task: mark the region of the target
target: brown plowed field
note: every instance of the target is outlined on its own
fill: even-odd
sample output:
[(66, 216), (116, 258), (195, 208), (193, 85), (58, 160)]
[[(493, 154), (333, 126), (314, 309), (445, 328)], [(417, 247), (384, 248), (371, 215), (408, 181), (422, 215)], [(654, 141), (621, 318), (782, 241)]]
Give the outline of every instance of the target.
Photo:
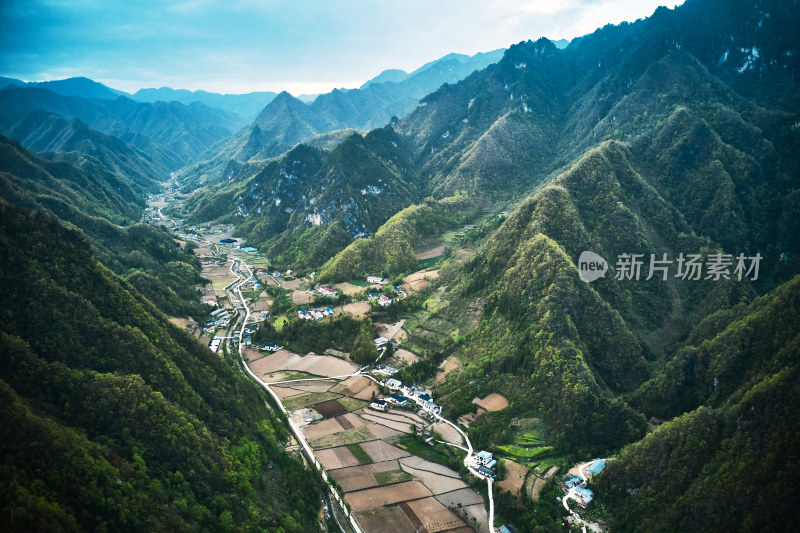
[(345, 499), (350, 505), (354, 512), (362, 511), (381, 506), (390, 505), (409, 500), (423, 498), (431, 496), (431, 492), (423, 484), (413, 481), (373, 488), (346, 494)]
[(422, 524), (429, 533), (435, 533), (465, 526), (465, 523), (433, 497), (407, 502), (408, 507), (421, 519)]
[[(311, 407), (321, 414), (325, 419), (334, 418), (347, 413), (347, 410), (336, 400), (329, 400), (327, 401), (312, 405)], [(340, 420), (340, 423), (344, 429), (351, 429), (353, 424), (350, 424), (351, 427), (346, 427)]]
[(342, 446), (334, 448), (331, 448), (315, 451), (317, 457), (324, 468), (329, 471), (348, 467), (358, 466), (360, 463), (346, 446)]
[(363, 442), (359, 444), (375, 463), (377, 463), (393, 459), (397, 459), (411, 455), (406, 451), (391, 445), (381, 440), (372, 440), (374, 441)]

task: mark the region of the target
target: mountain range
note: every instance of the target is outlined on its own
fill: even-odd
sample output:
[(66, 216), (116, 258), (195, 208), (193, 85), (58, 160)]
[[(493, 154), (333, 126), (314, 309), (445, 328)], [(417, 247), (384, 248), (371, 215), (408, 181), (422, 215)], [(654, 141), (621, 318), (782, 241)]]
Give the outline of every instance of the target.
[[(472, 445), (521, 464), (563, 464), (611, 456), (607, 470), (592, 483), (598, 501), (590, 515), (615, 531), (797, 530), (800, 409), (798, 293), (800, 286), (800, 55), (800, 10), (795, 0), (688, 0), (676, 9), (658, 8), (650, 18), (605, 27), (565, 44), (540, 39), (472, 58), (449, 55), (411, 74), (389, 69), (358, 89), (334, 91), (306, 103), (284, 92), (275, 96), (248, 126), (237, 130), (241, 116), (198, 103), (136, 102), (126, 97), (64, 95), (74, 85), (8, 87), (0, 91), (0, 129), (23, 142), (0, 138), (1, 238), (11, 258), (1, 266), (9, 314), (1, 329), (5, 355), (0, 383), (5, 427), (20, 427), (0, 440), (4, 457), (24, 457), (1, 476), (25, 490), (3, 490), (5, 508), (40, 509), (51, 522), (84, 528), (180, 529), (155, 517), (169, 516), (187, 530), (201, 524), (301, 531), (315, 520), (317, 482), (275, 445), (285, 430), (233, 368), (169, 325), (161, 311), (186, 311), (200, 265), (164, 231), (137, 224), (143, 193), (172, 170), (189, 197), (171, 212), (191, 223), (232, 223), (235, 236), (265, 252), (273, 267), (316, 273), (321, 282), (345, 282), (380, 273), (396, 282), (434, 261), (438, 271), (417, 292), (377, 316), (388, 324), (405, 318), (403, 345), (419, 358), (396, 376), (403, 381), (428, 381), (447, 418), (475, 415), (474, 399), (501, 392), (509, 407), (472, 418), (468, 430)], [(562, 506), (556, 500), (560, 471), (534, 500), (496, 488), (494, 509), (520, 531), (562, 531)], [(76, 464), (79, 486), (100, 487), (92, 493), (67, 494), (68, 482), (36, 466), (42, 452), (58, 463)], [(580, 278), (579, 256), (590, 250), (609, 263), (605, 275), (589, 283)], [(278, 458), (279, 478), (264, 470), (266, 451)], [(18, 271), (31, 281), (31, 295), (18, 290)], [(688, 257), (702, 265), (697, 277), (689, 274)], [(538, 445), (530, 449), (532, 426)]]

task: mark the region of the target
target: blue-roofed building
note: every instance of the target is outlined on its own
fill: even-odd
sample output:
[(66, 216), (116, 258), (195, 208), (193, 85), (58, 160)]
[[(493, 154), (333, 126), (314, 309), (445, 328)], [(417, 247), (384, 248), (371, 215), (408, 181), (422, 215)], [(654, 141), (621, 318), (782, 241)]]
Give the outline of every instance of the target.
[(499, 533), (511, 533), (511, 531), (507, 526), (503, 525), (502, 524), (499, 528)]
[(605, 459), (596, 459), (590, 464), (588, 468), (588, 472), (593, 476), (599, 474), (605, 468), (606, 464)]
[(495, 475), (493, 471), (484, 466), (480, 466), (478, 469), (478, 472), (485, 476), (489, 477), (494, 478)]
[(399, 406), (403, 406), (407, 404), (407, 399), (403, 396), (396, 394), (391, 394), (389, 397), (389, 401), (394, 404)]
[(585, 507), (592, 501), (593, 497), (593, 492), (589, 489), (584, 486), (579, 486), (574, 489), (577, 496), (578, 496), (578, 500), (581, 505)]
[(567, 481), (566, 480), (566, 484), (567, 488), (570, 488), (583, 482), (583, 479), (579, 477), (574, 477)]

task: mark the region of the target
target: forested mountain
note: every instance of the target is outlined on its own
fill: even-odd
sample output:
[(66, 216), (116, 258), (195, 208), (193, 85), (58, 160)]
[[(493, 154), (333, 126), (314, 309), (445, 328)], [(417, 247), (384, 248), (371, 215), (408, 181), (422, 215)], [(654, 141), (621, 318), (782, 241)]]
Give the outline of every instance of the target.
[(95, 160), (111, 171), (121, 176), (142, 192), (156, 187), (158, 180), (161, 180), (170, 173), (170, 158), (163, 149), (146, 153), (115, 137), (96, 131), (77, 119), (66, 119), (54, 113), (38, 110), (29, 112), (0, 114), (0, 132), (19, 141), (29, 149), (38, 152), (49, 152), (54, 153), (49, 157), (72, 157), (73, 164), (80, 157), (60, 155), (67, 152), (74, 152)]
[(284, 91), (275, 97), (258, 115), (250, 126), (238, 132), (236, 136), (212, 147), (200, 158), (201, 162), (184, 169), (181, 174), (187, 188), (236, 178), (245, 163), (275, 157), (296, 145), (317, 135), (348, 128), (369, 129), (383, 127), (394, 116), (404, 116), (415, 108), (421, 98), (445, 83), (455, 82), (499, 60), (505, 50), (498, 50), (473, 56), (452, 54), (426, 64), (410, 74), (399, 75), (399, 71), (377, 77), (364, 84), (360, 89), (338, 89), (318, 96), (308, 104)]
[(795, 510), (800, 495), (795, 482), (800, 472), (800, 460), (797, 450), (800, 391), (800, 337), (797, 318), (800, 311), (800, 276), (795, 278), (748, 305), (713, 315), (698, 327), (692, 338), (678, 351), (659, 377), (645, 385), (639, 401), (643, 412), (663, 417), (674, 417), (640, 441), (625, 448), (598, 481), (598, 488), (606, 497), (616, 531), (797, 530), (800, 520)]
[(57, 530), (176, 531), (262, 529), (300, 532), (313, 530), (319, 503), (317, 479), (297, 458), (287, 456), (278, 442), (287, 432), (266, 406), (262, 392), (236, 368), (175, 327), (151, 303), (95, 260), (83, 235), (43, 214), (23, 210), (4, 201), (0, 201), (0, 242), (5, 251), (0, 273), (5, 313), (0, 332), (0, 438), (0, 523), (5, 531)]
[[(441, 232), (442, 203), (448, 198), (495, 213), (511, 204), (509, 216), (484, 220), (483, 241), (470, 252), (449, 258), (440, 271), (435, 309), (420, 325), (427, 335), (413, 340), (426, 355), (409, 376), (434, 368), (447, 355), (462, 363), (435, 391), (450, 417), (473, 411), (471, 399), (502, 390), (511, 403), (506, 410), (484, 414), (469, 427), (476, 447), (508, 444), (514, 420), (532, 416), (543, 422), (547, 442), (581, 456), (613, 453), (629, 443), (597, 492), (607, 491), (612, 526), (621, 530), (708, 530), (777, 526), (799, 498), (792, 485), (798, 462), (792, 447), (800, 418), (797, 406), (796, 276), (800, 270), (800, 174), (795, 159), (800, 150), (800, 75), (797, 2), (690, 0), (674, 10), (660, 8), (649, 19), (599, 29), (561, 50), (545, 39), (511, 46), (501, 61), (425, 97), (415, 111), (386, 128), (348, 139), (350, 144), (380, 133), (398, 152), (396, 180), (410, 184), (410, 202), (397, 203), (395, 219), (385, 208), (359, 204), (358, 216), (386, 224), (368, 228), (374, 237), (355, 240), (318, 270), (321, 278), (341, 282), (377, 268), (392, 276), (414, 270), (414, 246)], [(271, 242), (275, 212), (265, 208), (287, 193), (274, 187), (254, 188), (266, 175), (227, 185), (217, 199), (210, 188), (189, 205), (196, 220), (219, 218), (235, 222), (249, 243)], [(699, 254), (704, 264), (714, 257), (760, 259), (758, 276), (701, 277), (698, 281), (679, 276), (681, 254)], [(315, 151), (301, 145), (277, 160), (287, 182), (309, 182), (305, 173), (288, 171), (305, 154), (315, 154), (308, 175), (315, 175), (334, 153), (349, 155), (348, 168), (369, 168), (376, 153)], [(329, 236), (343, 225), (343, 217), (306, 219), (317, 204), (314, 190), (307, 191), (292, 237), (308, 249), (309, 233)], [(609, 273), (591, 284), (580, 280), (576, 262), (584, 249), (608, 259)], [(618, 257), (642, 253), (641, 279), (626, 278)], [(531, 512), (513, 523), (525, 532), (546, 524)], [(648, 280), (650, 258), (666, 259), (669, 265), (666, 280), (657, 272)], [(295, 101), (276, 99), (286, 116), (301, 116)], [(768, 494), (753, 487), (767, 487), (787, 500), (772, 507)], [(350, 174), (343, 172), (336, 183), (346, 189)], [(445, 217), (445, 226), (463, 222)]]
[(123, 177), (109, 171), (95, 160), (73, 153), (62, 154), (59, 161), (44, 160), (26, 150), (17, 143), (0, 136), (0, 188), (3, 200), (29, 210), (46, 213), (81, 230), (93, 246), (93, 252), (104, 265), (125, 278), (159, 307), (162, 311), (172, 314), (202, 316), (203, 310), (197, 299), (195, 286), (201, 282), (199, 262), (189, 250), (181, 249), (164, 229), (139, 223), (144, 205), (141, 192)]
[(237, 118), (224, 111), (196, 103), (187, 106), (177, 103), (139, 103), (123, 96), (113, 100), (61, 95), (49, 90), (37, 87), (11, 88), (0, 90), (0, 114), (13, 114), (32, 111), (48, 111), (69, 119), (77, 119), (94, 129), (116, 137), (145, 152), (151, 152), (155, 146), (162, 151), (158, 158), (172, 170), (193, 161), (201, 152), (216, 141), (233, 133), (237, 126)]
[(241, 223), (239, 229), (250, 242), (268, 250), (276, 262), (298, 266), (320, 264), (347, 245), (355, 236), (371, 234), (400, 207), (409, 205), (420, 199), (420, 193), (415, 176), (407, 174), (412, 164), (401, 139), (390, 127), (371, 131), (367, 136), (352, 134), (330, 151), (302, 144), (267, 164), (250, 179), (196, 193), (187, 202), (191, 222), (220, 217)]

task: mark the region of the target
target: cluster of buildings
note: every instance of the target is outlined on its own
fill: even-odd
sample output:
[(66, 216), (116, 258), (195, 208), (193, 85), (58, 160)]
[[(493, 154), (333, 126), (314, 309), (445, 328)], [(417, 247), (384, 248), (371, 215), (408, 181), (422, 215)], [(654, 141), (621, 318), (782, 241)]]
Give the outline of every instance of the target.
[(395, 392), (391, 394), (387, 400), (388, 402), (401, 407), (408, 405), (413, 401), (420, 410), (434, 417), (440, 415), (441, 411), (441, 407), (434, 402), (428, 391), (421, 387), (418, 387), (412, 384), (401, 383), (398, 379), (390, 378), (381, 383), (386, 387)]
[(228, 309), (221, 308), (209, 313), (212, 319), (206, 322), (205, 322), (203, 330), (205, 333), (210, 334), (214, 332), (216, 328), (227, 327), (230, 322), (230, 315)]
[(332, 316), (334, 312), (333, 308), (329, 307), (322, 309), (316, 309), (308, 310), (302, 307), (298, 312), (298, 317), (307, 320), (321, 320), (328, 316)]
[(328, 297), (335, 297), (338, 295), (338, 291), (331, 288), (325, 285), (320, 285), (316, 290), (316, 292), (323, 296)]
[[(584, 508), (593, 500), (593, 491), (586, 486), (587, 480), (580, 476), (574, 476), (566, 481), (567, 495), (564, 497), (570, 497), (574, 499)], [(606, 459), (595, 459), (587, 465), (581, 470), (586, 478), (590, 479), (595, 475), (599, 474), (606, 466)]]

